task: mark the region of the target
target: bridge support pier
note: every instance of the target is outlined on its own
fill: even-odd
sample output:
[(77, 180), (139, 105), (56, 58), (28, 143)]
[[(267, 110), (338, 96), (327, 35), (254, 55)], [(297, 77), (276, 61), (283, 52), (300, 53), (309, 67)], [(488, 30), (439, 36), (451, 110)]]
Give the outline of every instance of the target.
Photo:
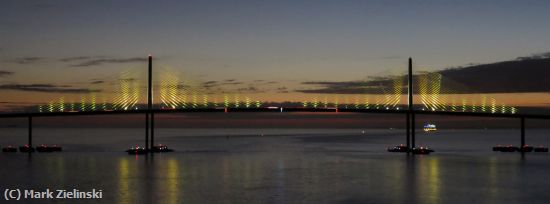
[[(406, 143), (407, 147), (410, 151), (411, 148), (410, 143), (410, 113), (407, 113), (406, 116)], [(407, 154), (409, 152), (408, 150)]]
[(415, 143), (415, 135), (416, 129), (415, 114), (413, 113), (411, 113), (411, 148), (414, 148), (416, 146)]
[(154, 112), (151, 112), (151, 137), (150, 150), (154, 150), (153, 149), (155, 143), (154, 142), (155, 136), (154, 138), (155, 134), (155, 122), (154, 124), (155, 119)]
[(525, 146), (525, 118), (523, 117), (521, 117), (521, 142), (520, 140), (521, 145), (520, 148), (524, 148), (522, 147)]
[[(28, 119), (28, 143), (29, 147), (32, 147), (32, 125), (33, 127), (32, 120), (32, 116), (29, 116)], [(31, 152), (30, 150), (29, 152)]]
[(147, 151), (149, 147), (149, 113), (146, 113), (145, 128), (146, 132), (145, 137), (145, 147), (144, 147)]

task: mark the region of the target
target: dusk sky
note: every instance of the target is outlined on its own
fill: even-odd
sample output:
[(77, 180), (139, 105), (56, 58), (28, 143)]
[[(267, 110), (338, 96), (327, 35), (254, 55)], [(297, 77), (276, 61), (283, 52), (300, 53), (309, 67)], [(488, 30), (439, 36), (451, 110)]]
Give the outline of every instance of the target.
[[(120, 79), (143, 78), (148, 53), (155, 57), (156, 83), (159, 87), (165, 75), (191, 86), (206, 86), (207, 94), (241, 92), (252, 94), (255, 100), (291, 100), (295, 97), (299, 101), (311, 96), (295, 91), (316, 88), (307, 82), (339, 82), (365, 80), (370, 77), (405, 74), (408, 57), (413, 57), (415, 69), (419, 71), (434, 71), (451, 67), (499, 62), (550, 51), (550, 1), (544, 1), (293, 1), (288, 0), (214, 1), (205, 0), (189, 1), (36, 1), (4, 0), (0, 9), (0, 92), (3, 109), (27, 103), (46, 103), (64, 96), (66, 101), (80, 99), (82, 94), (91, 91), (109, 98), (116, 92)], [(534, 95), (534, 103), (541, 104), (548, 99), (548, 93)], [(502, 100), (509, 104), (530, 103), (502, 95)]]

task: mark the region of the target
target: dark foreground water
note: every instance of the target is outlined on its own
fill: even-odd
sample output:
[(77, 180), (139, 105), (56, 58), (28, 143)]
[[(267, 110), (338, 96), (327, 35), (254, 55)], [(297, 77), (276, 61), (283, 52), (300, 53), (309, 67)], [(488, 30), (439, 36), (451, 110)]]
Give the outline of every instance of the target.
[[(147, 156), (134, 156), (125, 154), (122, 150), (132, 144), (138, 143), (143, 134), (141, 129), (43, 129), (35, 131), (35, 143), (63, 144), (66, 151), (59, 153), (35, 153), (30, 155), (22, 153), (0, 154), (0, 185), (3, 196), (0, 203), (548, 203), (550, 199), (550, 153), (506, 153), (492, 152), (490, 147), (496, 144), (519, 144), (519, 130), (450, 130), (418, 135), (418, 144), (428, 145), (438, 151), (431, 155), (415, 156), (398, 153), (388, 153), (383, 148), (404, 142), (403, 130), (366, 130), (352, 129), (283, 129), (161, 129), (157, 131), (157, 140), (174, 148), (177, 152)], [(23, 189), (45, 190), (46, 188), (88, 191), (92, 189), (102, 189), (103, 198), (90, 200), (59, 199), (12, 201), (4, 201), (5, 189)], [(25, 143), (25, 130), (13, 129), (4, 129), (0, 137), (1, 145)], [(550, 145), (550, 130), (529, 130), (527, 140), (530, 145)]]

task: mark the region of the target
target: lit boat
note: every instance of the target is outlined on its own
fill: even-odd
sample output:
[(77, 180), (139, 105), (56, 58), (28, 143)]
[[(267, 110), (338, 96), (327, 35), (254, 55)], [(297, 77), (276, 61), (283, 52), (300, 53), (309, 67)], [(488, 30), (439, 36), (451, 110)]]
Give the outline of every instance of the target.
[(436, 131), (437, 129), (435, 124), (431, 124), (429, 123), (425, 125), (424, 126), (423, 130), (426, 132)]
[(434, 152), (434, 150), (433, 150), (428, 147), (416, 147), (411, 150), (411, 152), (414, 154), (431, 154), (429, 153)]
[(502, 151), (505, 147), (501, 145), (498, 145), (491, 148), (493, 149), (491, 150), (496, 151)]
[(548, 148), (543, 146), (539, 146), (534, 148), (534, 152), (548, 152)]
[(531, 152), (535, 149), (533, 147), (528, 145), (525, 145), (521, 147), (521, 149), (520, 147), (518, 151), (521, 152)]
[(58, 152), (62, 151), (62, 148), (60, 146), (54, 145), (50, 146), (43, 144), (41, 145), (36, 147), (36, 151), (39, 152)]
[(390, 152), (407, 152), (409, 150), (407, 146), (402, 144), (400, 144), (400, 145), (392, 147), (387, 147), (387, 151)]
[(504, 146), (498, 145), (494, 147), (493, 146), (493, 151), (507, 152), (511, 152), (520, 151), (520, 148), (519, 148), (515, 146), (510, 145)]
[(49, 147), (52, 151), (57, 152), (58, 152), (62, 151), (62, 147), (57, 145), (54, 145)]
[(35, 150), (34, 148), (29, 146), (30, 145), (23, 145), (25, 146), (20, 146), (19, 149), (20, 152), (34, 152)]
[(510, 145), (506, 146), (496, 145), (498, 146), (493, 147), (493, 151), (508, 152), (548, 152), (548, 148), (543, 146), (539, 146), (535, 147), (527, 145), (524, 145), (522, 148)]
[(52, 148), (51, 150), (47, 145), (42, 144), (38, 146), (37, 145), (36, 150), (38, 152), (52, 152)]
[(153, 146), (152, 151), (153, 152), (172, 152), (175, 150), (169, 149), (166, 145), (161, 144)]
[(132, 147), (129, 149), (125, 151), (129, 154), (137, 155), (140, 154), (146, 154), (147, 152), (148, 151), (144, 148), (139, 146), (134, 146), (136, 147)]
[(17, 148), (10, 145), (9, 146), (2, 148), (2, 152), (17, 152)]

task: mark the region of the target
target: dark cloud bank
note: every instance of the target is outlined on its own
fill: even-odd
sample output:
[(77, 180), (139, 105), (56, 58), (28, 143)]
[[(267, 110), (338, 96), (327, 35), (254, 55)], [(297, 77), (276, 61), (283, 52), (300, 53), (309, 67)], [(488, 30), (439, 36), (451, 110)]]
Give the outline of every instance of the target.
[[(550, 80), (548, 80), (550, 73), (550, 53), (542, 54), (529, 57), (521, 57), (514, 60), (487, 64), (472, 65), (461, 67), (450, 68), (432, 73), (440, 74), (442, 79), (441, 84), (442, 90), (448, 90), (452, 93), (458, 94), (479, 93), (516, 93), (539, 92), (550, 92)], [(296, 92), (307, 93), (336, 94), (370, 94), (383, 93), (383, 90), (392, 90), (394, 80), (402, 80), (404, 85), (403, 92), (405, 92), (406, 84), (406, 76), (398, 76), (396, 77), (387, 77), (375, 78), (364, 81), (345, 81), (341, 82), (317, 81), (304, 82), (301, 84), (316, 86), (315, 88), (307, 89), (295, 90)], [(418, 92), (418, 82), (420, 78), (428, 75), (431, 73), (425, 73), (414, 76), (415, 86), (415, 92)]]
[(62, 85), (44, 84), (2, 84), (4, 85), (0, 85), (0, 90), (15, 90), (22, 91), (37, 92), (58, 93), (82, 93), (99, 92), (99, 90), (95, 90), (84, 88), (79, 88), (66, 85)]
[(31, 64), (41, 62), (45, 60), (45, 58), (39, 57), (19, 57), (21, 58), (17, 58), (6, 61), (6, 62), (18, 64)]
[(96, 66), (104, 64), (116, 64), (129, 63), (146, 62), (148, 58), (141, 57), (123, 58), (101, 57), (96, 57), (98, 58), (82, 56), (80, 57), (74, 57), (61, 59), (60, 61), (65, 62), (74, 62), (76, 63), (70, 66), (77, 67), (83, 67)]
[(9, 76), (14, 74), (14, 72), (8, 71), (6, 71), (0, 70), (0, 77), (2, 77)]
[[(133, 57), (123, 58), (100, 56), (78, 56), (74, 57), (70, 57), (58, 59), (53, 59), (57, 61), (67, 63), (71, 63), (71, 67), (83, 67), (96, 66), (106, 64), (116, 64), (131, 63), (135, 63), (146, 62), (148, 58), (142, 57)], [(40, 63), (49, 61), (51, 59), (42, 57), (19, 57), (21, 58), (16, 58), (5, 61), (5, 62), (19, 64), (24, 65)]]

